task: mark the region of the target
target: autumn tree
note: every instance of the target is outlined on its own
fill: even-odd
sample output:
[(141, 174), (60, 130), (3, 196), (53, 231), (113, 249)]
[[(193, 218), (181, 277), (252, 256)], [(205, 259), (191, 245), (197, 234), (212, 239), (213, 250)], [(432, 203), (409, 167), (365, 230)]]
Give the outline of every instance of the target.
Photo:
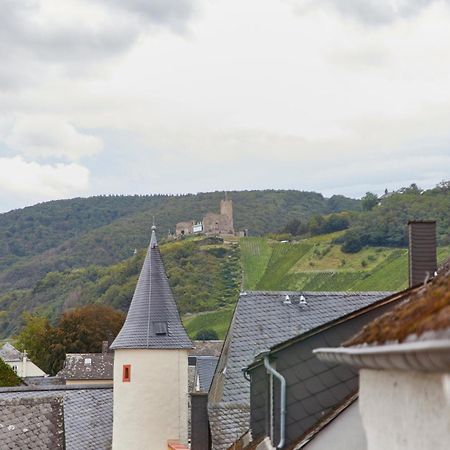
[(93, 304), (74, 309), (64, 313), (60, 317), (56, 326), (51, 326), (47, 318), (36, 315), (26, 314), (25, 319), (25, 325), (17, 337), (18, 347), (27, 351), (31, 359), (47, 373), (55, 375), (62, 367), (66, 353), (80, 353), (101, 352), (103, 341), (112, 341), (121, 329), (125, 318), (124, 314), (109, 306)]
[(102, 341), (112, 341), (120, 330), (124, 322), (125, 316), (124, 314), (107, 305), (93, 304), (71, 310), (61, 315), (56, 328), (57, 342), (64, 346), (66, 352), (78, 353), (89, 352), (100, 352), (102, 348)]

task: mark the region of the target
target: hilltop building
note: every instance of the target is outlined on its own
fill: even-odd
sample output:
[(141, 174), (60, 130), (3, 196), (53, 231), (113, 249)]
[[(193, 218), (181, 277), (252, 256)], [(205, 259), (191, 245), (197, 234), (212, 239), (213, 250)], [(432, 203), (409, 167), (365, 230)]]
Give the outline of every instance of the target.
[(200, 233), (218, 235), (235, 235), (233, 217), (233, 204), (231, 199), (226, 198), (220, 201), (220, 214), (209, 212), (206, 214), (201, 222), (188, 221), (177, 223), (176, 228), (176, 236), (180, 236), (196, 234)]
[(193, 346), (182, 324), (165, 272), (155, 233), (153, 226), (151, 241), (129, 309), (125, 323), (110, 348), (114, 350), (114, 382), (113, 386), (114, 404), (113, 438), (112, 445), (113, 450), (127, 450), (131, 449), (150, 450), (167, 450), (170, 440), (187, 446), (188, 440), (188, 353)]

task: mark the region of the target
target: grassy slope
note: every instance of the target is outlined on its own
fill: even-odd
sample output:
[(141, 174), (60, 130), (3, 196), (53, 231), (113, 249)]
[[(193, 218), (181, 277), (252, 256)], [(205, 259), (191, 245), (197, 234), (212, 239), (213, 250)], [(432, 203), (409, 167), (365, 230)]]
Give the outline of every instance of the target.
[[(365, 248), (356, 254), (346, 254), (341, 251), (339, 246), (332, 243), (339, 233), (316, 237), (295, 243), (282, 243), (260, 238), (247, 238), (241, 242), (241, 250), (244, 278), (244, 289), (275, 290), (346, 290), (350, 291), (391, 290), (399, 290), (406, 287), (408, 278), (407, 267), (407, 250), (392, 248)], [(450, 256), (450, 246), (439, 248), (438, 261), (442, 261)], [(266, 255), (264, 261), (259, 264), (254, 264), (253, 259), (257, 253)]]
[(212, 312), (204, 313), (194, 316), (186, 316), (183, 318), (183, 322), (190, 336), (195, 337), (196, 333), (204, 329), (211, 329), (217, 332), (220, 339), (224, 339), (225, 336), (234, 311), (234, 307), (228, 307)]

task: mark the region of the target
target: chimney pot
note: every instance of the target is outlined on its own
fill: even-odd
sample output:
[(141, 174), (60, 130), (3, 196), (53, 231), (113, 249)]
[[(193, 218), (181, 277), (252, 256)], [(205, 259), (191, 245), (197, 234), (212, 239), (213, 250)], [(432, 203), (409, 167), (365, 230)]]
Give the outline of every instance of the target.
[(102, 341), (102, 353), (105, 354), (108, 352), (109, 346), (109, 342), (107, 341)]

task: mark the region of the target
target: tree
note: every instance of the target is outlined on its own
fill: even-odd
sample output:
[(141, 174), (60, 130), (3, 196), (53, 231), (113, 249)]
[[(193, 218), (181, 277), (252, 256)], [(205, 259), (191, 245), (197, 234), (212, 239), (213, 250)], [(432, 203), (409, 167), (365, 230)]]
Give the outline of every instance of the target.
[(5, 363), (0, 357), (0, 387), (12, 387), (21, 385), (22, 381), (7, 363)]
[(194, 338), (196, 340), (218, 340), (218, 335), (216, 331), (212, 329), (203, 329), (199, 331), (198, 331)]
[(288, 233), (293, 236), (296, 236), (301, 234), (302, 227), (302, 223), (300, 219), (293, 219), (287, 223), (283, 230), (284, 233)]
[(101, 352), (103, 341), (112, 341), (121, 329), (125, 318), (125, 314), (105, 305), (88, 305), (67, 312), (61, 315), (56, 327), (52, 327), (47, 318), (36, 315), (26, 314), (25, 319), (25, 325), (17, 338), (18, 345), (22, 350), (26, 349), (31, 359), (48, 374), (56, 374), (62, 367), (66, 353), (80, 353)]
[(109, 306), (94, 304), (85, 306), (67, 312), (62, 315), (59, 320), (56, 329), (56, 342), (60, 344), (65, 348), (66, 352), (74, 352), (78, 353), (89, 352), (102, 352), (102, 341), (111, 341), (119, 332), (125, 320), (125, 315)]
[(37, 315), (33, 315), (25, 312), (24, 317), (25, 324), (17, 338), (17, 347), (22, 351), (26, 350), (31, 360), (39, 366), (45, 373), (52, 373), (53, 357), (51, 350), (55, 336), (54, 330), (47, 318)]
[(362, 204), (363, 210), (368, 211), (372, 210), (378, 203), (378, 199), (377, 195), (370, 192), (367, 192), (365, 196), (362, 199)]

